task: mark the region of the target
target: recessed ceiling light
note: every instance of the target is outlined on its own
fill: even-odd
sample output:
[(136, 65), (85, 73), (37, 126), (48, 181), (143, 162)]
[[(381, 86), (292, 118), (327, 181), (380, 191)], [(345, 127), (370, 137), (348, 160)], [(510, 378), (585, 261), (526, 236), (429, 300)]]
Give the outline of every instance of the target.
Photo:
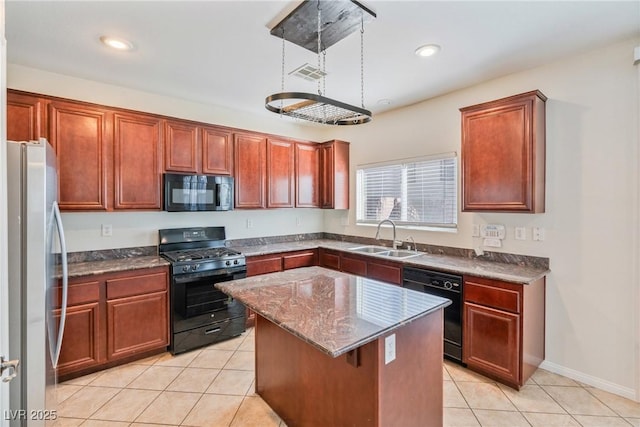
[(117, 50), (127, 51), (133, 49), (133, 44), (125, 39), (107, 36), (101, 36), (100, 41), (107, 46)]
[(439, 45), (433, 44), (429, 44), (421, 46), (415, 50), (415, 54), (418, 56), (423, 57), (428, 57), (434, 55), (439, 52), (441, 48)]

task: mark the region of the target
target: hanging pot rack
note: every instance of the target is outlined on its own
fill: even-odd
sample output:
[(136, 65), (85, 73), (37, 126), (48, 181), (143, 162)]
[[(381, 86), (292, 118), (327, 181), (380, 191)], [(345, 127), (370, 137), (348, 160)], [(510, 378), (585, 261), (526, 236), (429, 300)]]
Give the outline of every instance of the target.
[[(317, 123), (336, 125), (351, 125), (367, 123), (372, 119), (371, 112), (364, 108), (364, 72), (363, 45), (364, 23), (369, 22), (376, 18), (376, 14), (357, 1), (351, 0), (306, 0), (272, 28), (270, 33), (283, 40), (282, 63), (282, 92), (268, 96), (265, 100), (265, 106), (268, 110), (278, 114)], [(362, 107), (358, 107), (326, 97), (320, 89), (320, 82), (318, 86), (318, 94), (284, 91), (284, 40), (288, 41), (318, 54), (318, 68), (320, 68), (321, 54), (326, 54), (326, 49), (359, 29), (361, 37), (361, 95)]]

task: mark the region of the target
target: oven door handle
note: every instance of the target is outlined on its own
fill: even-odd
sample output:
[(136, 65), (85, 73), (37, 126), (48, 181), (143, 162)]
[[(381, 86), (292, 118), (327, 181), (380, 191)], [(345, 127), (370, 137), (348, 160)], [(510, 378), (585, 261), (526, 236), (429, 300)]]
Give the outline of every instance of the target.
[(207, 335), (218, 332), (222, 329), (220, 327), (216, 327), (208, 330), (205, 330), (204, 334)]
[(174, 275), (172, 277), (173, 283), (180, 284), (192, 282), (196, 279), (209, 279), (214, 280), (217, 282), (228, 280), (233, 280), (235, 276), (237, 278), (241, 278), (245, 277), (246, 273), (246, 269), (242, 268), (238, 268), (237, 270), (226, 270), (219, 272), (212, 271), (208, 272), (186, 274)]

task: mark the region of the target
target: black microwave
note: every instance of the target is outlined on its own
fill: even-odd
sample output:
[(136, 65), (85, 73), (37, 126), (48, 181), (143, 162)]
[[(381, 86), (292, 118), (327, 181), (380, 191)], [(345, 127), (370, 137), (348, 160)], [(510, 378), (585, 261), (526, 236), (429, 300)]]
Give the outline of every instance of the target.
[(233, 177), (225, 176), (201, 175), (164, 174), (164, 210), (173, 212), (180, 211), (222, 211), (233, 210), (234, 206), (234, 181)]

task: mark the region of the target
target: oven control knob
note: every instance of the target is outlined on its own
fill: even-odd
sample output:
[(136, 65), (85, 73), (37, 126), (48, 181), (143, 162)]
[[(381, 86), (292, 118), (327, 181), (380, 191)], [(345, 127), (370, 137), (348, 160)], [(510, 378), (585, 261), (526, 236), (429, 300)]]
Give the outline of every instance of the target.
[(225, 263), (226, 266), (230, 266), (231, 264), (231, 262), (227, 260)]
[(182, 267), (182, 271), (185, 272), (189, 271), (190, 267), (189, 269), (190, 266), (186, 265)]
[(452, 287), (453, 287), (451, 282), (449, 281), (445, 281), (444, 284), (445, 289), (452, 289)]
[(234, 262), (234, 265), (236, 265), (238, 264), (238, 260), (236, 260), (238, 259), (234, 260), (233, 264)]

